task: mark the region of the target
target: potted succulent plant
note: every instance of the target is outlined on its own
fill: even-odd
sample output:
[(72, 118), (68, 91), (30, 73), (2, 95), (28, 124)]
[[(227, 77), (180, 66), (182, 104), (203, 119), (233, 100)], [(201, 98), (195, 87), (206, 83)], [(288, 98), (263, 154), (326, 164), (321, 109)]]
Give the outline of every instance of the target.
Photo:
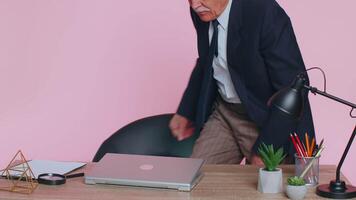
[(258, 187), (258, 191), (262, 192), (263, 193), (277, 193), (282, 192), (282, 186), (283, 182), (282, 177), (282, 169), (276, 167), (282, 162), (282, 160), (285, 158), (286, 154), (285, 155), (282, 147), (277, 150), (274, 149), (273, 145), (267, 145), (263, 143), (262, 143), (258, 149), (258, 152), (265, 166), (265, 168), (260, 168), (259, 170)]
[(288, 197), (293, 200), (302, 200), (305, 196), (307, 192), (307, 188), (305, 182), (303, 178), (296, 176), (292, 177), (290, 177), (287, 179), (287, 183), (286, 192)]

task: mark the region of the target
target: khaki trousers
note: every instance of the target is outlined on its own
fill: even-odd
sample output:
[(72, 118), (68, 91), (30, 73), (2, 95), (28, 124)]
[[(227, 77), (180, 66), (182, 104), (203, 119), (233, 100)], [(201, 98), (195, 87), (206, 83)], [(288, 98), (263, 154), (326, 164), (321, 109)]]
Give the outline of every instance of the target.
[(216, 102), (214, 110), (205, 124), (193, 148), (193, 152), (191, 157), (205, 159), (205, 164), (239, 164), (245, 157), (248, 164), (252, 155), (252, 148), (259, 134), (257, 126), (248, 117), (245, 110), (241, 104), (231, 104), (224, 101), (220, 97)]

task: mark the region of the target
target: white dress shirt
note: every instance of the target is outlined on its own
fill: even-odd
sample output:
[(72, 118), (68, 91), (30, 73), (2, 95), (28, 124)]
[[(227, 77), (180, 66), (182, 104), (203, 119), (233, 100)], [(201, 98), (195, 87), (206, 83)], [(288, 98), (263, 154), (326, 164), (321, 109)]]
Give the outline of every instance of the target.
[[(228, 29), (229, 15), (231, 7), (232, 0), (229, 0), (227, 5), (225, 9), (221, 15), (216, 19), (219, 23), (218, 28), (218, 56), (214, 57), (212, 66), (214, 71), (213, 76), (217, 82), (218, 90), (223, 99), (227, 102), (232, 103), (242, 103), (234, 87), (228, 67), (227, 58), (227, 37)], [(209, 33), (209, 40), (211, 43), (212, 36), (214, 32), (212, 22), (210, 22)]]

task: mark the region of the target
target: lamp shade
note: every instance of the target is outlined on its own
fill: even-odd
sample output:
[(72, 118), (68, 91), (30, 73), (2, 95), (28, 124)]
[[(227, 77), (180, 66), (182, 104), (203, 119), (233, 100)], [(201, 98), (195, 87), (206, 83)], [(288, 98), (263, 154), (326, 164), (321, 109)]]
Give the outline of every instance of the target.
[(268, 104), (271, 107), (281, 112), (289, 117), (297, 119), (301, 116), (304, 105), (304, 101), (302, 91), (306, 82), (306, 78), (301, 74), (296, 77), (296, 78), (291, 85), (287, 87), (282, 89), (276, 93), (269, 99)]

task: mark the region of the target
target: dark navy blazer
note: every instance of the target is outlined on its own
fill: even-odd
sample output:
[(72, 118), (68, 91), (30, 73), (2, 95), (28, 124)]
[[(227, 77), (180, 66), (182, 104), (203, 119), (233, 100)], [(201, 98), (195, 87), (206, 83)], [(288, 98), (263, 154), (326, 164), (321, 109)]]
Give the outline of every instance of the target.
[[(303, 115), (298, 123), (281, 116), (271, 117), (271, 113), (267, 104), (269, 98), (278, 90), (289, 85), (298, 73), (305, 70), (303, 61), (294, 33), (291, 22), (288, 16), (275, 0), (233, 0), (229, 18), (227, 45), (227, 61), (232, 80), (236, 90), (251, 119), (257, 124), (260, 133), (253, 149), (255, 152), (262, 141), (268, 144), (273, 144), (277, 147), (283, 146), (290, 153), (294, 152), (288, 137), (291, 132), (297, 132), (303, 138), (305, 132), (314, 137), (314, 128), (307, 93), (305, 100), (306, 105), (303, 111)], [(213, 76), (212, 67), (207, 64), (209, 45), (209, 39), (208, 35), (209, 23), (204, 22), (191, 10), (191, 15), (197, 34), (197, 41), (199, 57), (179, 106), (177, 113), (193, 121), (197, 131), (200, 131), (213, 109), (213, 104), (218, 94), (215, 80)]]

